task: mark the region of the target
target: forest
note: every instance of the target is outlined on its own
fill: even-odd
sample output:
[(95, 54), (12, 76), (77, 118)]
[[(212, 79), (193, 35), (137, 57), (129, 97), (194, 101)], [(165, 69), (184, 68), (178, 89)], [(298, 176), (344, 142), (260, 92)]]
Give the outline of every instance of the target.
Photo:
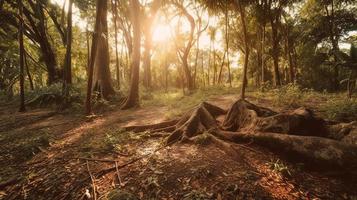
[(47, 200), (73, 199), (142, 200), (222, 200), (253, 199), (328, 199), (355, 200), (357, 196), (357, 3), (353, 0), (0, 0), (0, 199), (18, 200), (22, 199)]

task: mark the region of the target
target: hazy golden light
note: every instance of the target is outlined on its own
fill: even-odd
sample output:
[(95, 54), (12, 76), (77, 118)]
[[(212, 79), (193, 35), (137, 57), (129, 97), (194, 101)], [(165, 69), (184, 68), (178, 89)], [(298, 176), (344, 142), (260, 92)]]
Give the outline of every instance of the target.
[(154, 29), (153, 36), (153, 41), (156, 42), (164, 42), (169, 40), (171, 36), (171, 30), (170, 26), (162, 24), (158, 24)]

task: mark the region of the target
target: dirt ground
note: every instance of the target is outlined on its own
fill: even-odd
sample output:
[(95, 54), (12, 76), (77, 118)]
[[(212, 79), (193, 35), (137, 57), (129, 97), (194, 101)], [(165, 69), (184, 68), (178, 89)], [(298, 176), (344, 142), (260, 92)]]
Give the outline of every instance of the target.
[[(197, 144), (179, 143), (156, 151), (163, 143), (163, 137), (147, 137), (147, 133), (131, 133), (121, 130), (125, 126), (163, 122), (168, 108), (154, 106), (123, 111), (114, 108), (104, 113), (90, 118), (70, 113), (62, 113), (47, 109), (35, 109), (25, 113), (14, 112), (16, 108), (1, 106), (0, 113), (0, 199), (86, 199), (86, 191), (92, 194), (93, 186), (89, 173), (94, 174), (100, 171), (115, 166), (115, 162), (101, 162), (106, 159), (116, 160), (119, 166), (144, 155), (149, 155), (132, 164), (102, 176), (94, 177), (94, 184), (97, 192), (96, 199), (108, 199), (108, 194), (116, 192), (141, 199), (160, 199), (164, 200), (175, 199), (282, 199), (357, 199), (357, 179), (355, 172), (340, 170), (320, 170), (320, 166), (309, 166), (251, 144), (236, 145), (233, 153), (224, 152), (218, 147), (206, 141), (204, 137)], [(211, 103), (227, 109), (236, 98), (233, 94), (210, 99)], [(251, 101), (270, 108), (269, 101), (253, 98), (247, 98)], [(85, 160), (84, 158), (101, 159), (102, 161)]]

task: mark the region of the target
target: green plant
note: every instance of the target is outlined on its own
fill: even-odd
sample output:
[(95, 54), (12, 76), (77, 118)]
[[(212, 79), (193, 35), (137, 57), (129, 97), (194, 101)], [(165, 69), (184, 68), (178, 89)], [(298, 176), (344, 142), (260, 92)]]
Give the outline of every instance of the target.
[(324, 105), (323, 103), (322, 109), (325, 113), (328, 118), (332, 120), (343, 121), (352, 121), (357, 119), (357, 98), (335, 98), (328, 100)]
[(295, 84), (287, 84), (273, 91), (275, 99), (274, 103), (278, 105), (278, 106), (289, 107), (295, 108), (300, 106), (302, 102), (303, 98), (302, 98), (305, 92), (305, 91), (302, 90), (299, 85)]
[(274, 172), (279, 173), (285, 176), (291, 176), (291, 173), (287, 165), (286, 165), (281, 161), (278, 159), (276, 160), (271, 160), (268, 164), (269, 168), (274, 171)]

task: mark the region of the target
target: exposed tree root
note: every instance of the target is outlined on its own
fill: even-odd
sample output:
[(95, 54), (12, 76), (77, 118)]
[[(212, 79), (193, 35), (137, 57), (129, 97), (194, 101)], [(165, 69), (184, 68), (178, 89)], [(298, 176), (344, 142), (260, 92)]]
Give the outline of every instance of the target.
[[(129, 127), (126, 129), (136, 132), (148, 131), (153, 132), (157, 132), (161, 131), (170, 133), (167, 139), (167, 144), (171, 144), (177, 141), (187, 141), (203, 133), (208, 133), (216, 144), (220, 144), (217, 140), (223, 140), (236, 143), (248, 141), (252, 141), (256, 144), (302, 160), (308, 163), (326, 164), (334, 166), (357, 167), (357, 132), (356, 122), (345, 124), (331, 124), (322, 119), (315, 117), (312, 111), (304, 108), (300, 108), (290, 112), (282, 113), (278, 113), (266, 108), (258, 106), (244, 100), (237, 100), (231, 107), (228, 112), (214, 105), (204, 102), (191, 111), (182, 116), (179, 120), (174, 120), (152, 125)], [(222, 124), (216, 120), (217, 116), (226, 114), (225, 119)], [(227, 146), (226, 142), (219, 146)]]

